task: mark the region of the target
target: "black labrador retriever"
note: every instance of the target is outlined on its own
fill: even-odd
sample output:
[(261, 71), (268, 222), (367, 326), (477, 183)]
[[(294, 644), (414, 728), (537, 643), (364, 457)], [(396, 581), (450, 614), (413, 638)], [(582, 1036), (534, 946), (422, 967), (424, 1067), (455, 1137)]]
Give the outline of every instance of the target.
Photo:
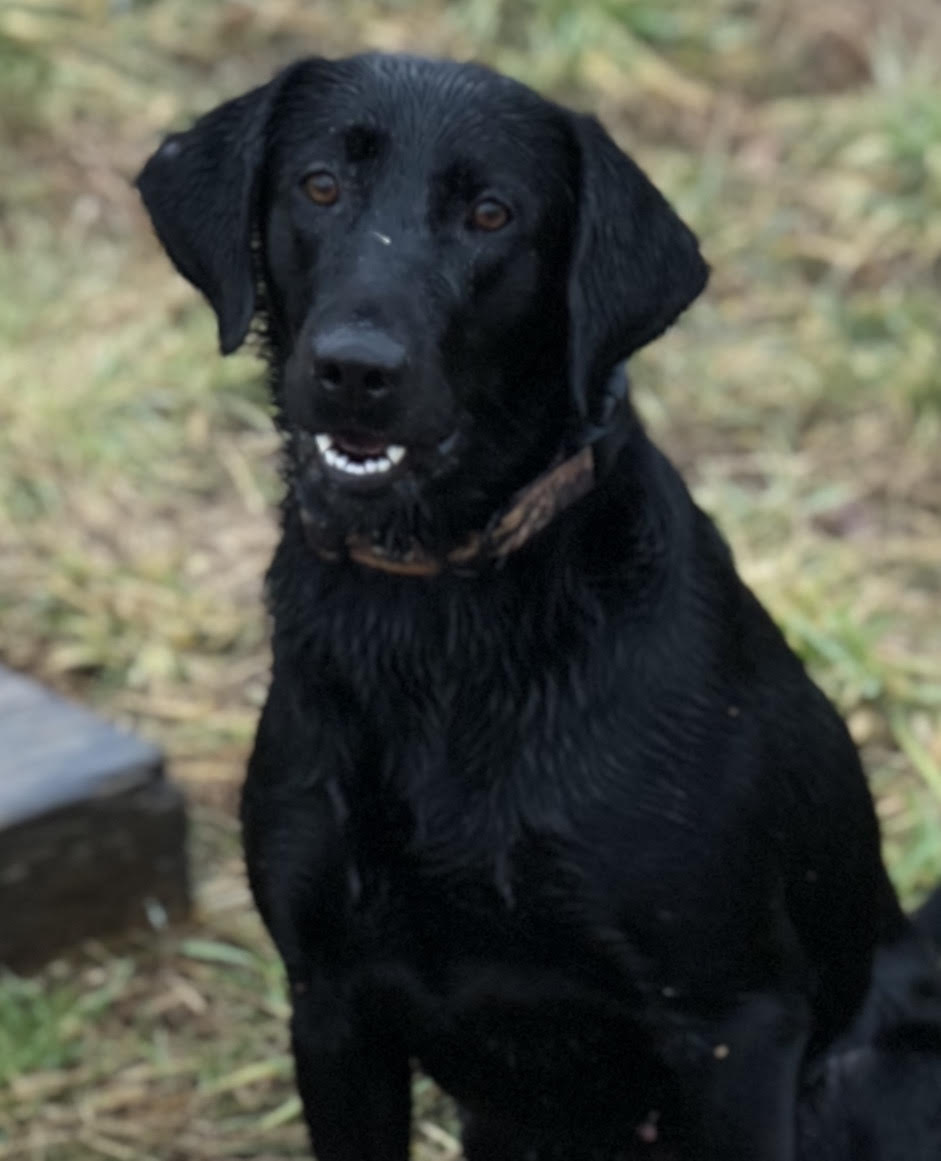
[(850, 1098), (827, 1063), (852, 1055), (876, 950), (916, 939), (884, 872), (873, 806), (848, 732), (735, 571), (728, 547), (644, 431), (626, 398), (622, 361), (664, 331), (703, 289), (708, 273), (693, 234), (601, 126), (479, 66), (368, 54), (339, 62), (308, 58), (168, 139), (146, 165), (138, 184), (166, 252), (215, 308), (223, 353), (235, 350), (260, 318), (286, 463), (283, 535), (269, 573), (274, 672), (243, 794), (244, 839), (252, 889), (291, 980), (297, 1082), (319, 1161), (402, 1161), (409, 1151), (411, 1062), (417, 1062), (460, 1102), (469, 1161), (682, 1158), (686, 1161), (792, 1161), (799, 1149), (859, 1161), (833, 1142)]

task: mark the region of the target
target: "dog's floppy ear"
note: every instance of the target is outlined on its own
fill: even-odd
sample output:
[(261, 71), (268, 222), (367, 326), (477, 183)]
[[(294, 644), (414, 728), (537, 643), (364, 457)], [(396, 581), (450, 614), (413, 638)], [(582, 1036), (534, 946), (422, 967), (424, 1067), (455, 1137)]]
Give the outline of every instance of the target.
[(570, 327), (569, 374), (574, 400), (584, 421), (589, 425), (603, 422), (604, 392), (614, 366), (664, 331), (704, 288), (709, 270), (699, 251), (697, 239), (637, 165), (621, 151), (596, 119), (575, 114), (572, 119), (580, 158), (580, 173), (576, 231), (569, 275), (568, 299)]
[(149, 159), (136, 182), (159, 239), (178, 271), (203, 293), (216, 313), (222, 354), (234, 352), (245, 339), (255, 311), (255, 286), (251, 245), (259, 173), (262, 168), (270, 110), (287, 74), (283, 72), (271, 82), (225, 103), (200, 118), (189, 131), (171, 135)]

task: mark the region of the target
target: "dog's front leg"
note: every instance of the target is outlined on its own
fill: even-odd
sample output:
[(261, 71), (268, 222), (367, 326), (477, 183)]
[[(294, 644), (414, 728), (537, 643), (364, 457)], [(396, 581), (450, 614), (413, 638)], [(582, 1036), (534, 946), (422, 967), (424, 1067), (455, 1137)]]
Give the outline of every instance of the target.
[(284, 963), (289, 980), (293, 1011), (291, 1029), (297, 1084), (317, 1161), (407, 1161), (410, 1131), (410, 1070), (408, 1056), (380, 999), (364, 985), (353, 948), (354, 909), (350, 897), (349, 855), (343, 829), (343, 809), (330, 781), (340, 764), (327, 736), (307, 736), (315, 727), (309, 719), (299, 723), (292, 698), (274, 686), (262, 715), (242, 797), (243, 838), (248, 874), (256, 905)]
[(293, 800), (279, 815), (268, 801), (264, 827), (259, 833), (246, 824), (246, 845), (252, 886), (260, 911), (287, 969), (292, 1001), (291, 1035), (297, 1085), (317, 1161), (405, 1161), (408, 1155), (411, 1103), (409, 1057), (376, 1002), (355, 990), (355, 966), (349, 961), (343, 920), (342, 881), (311, 857), (322, 840), (324, 805), (312, 797)]
[(408, 1155), (410, 1128), (410, 1070), (408, 1058), (397, 1042), (346, 999), (335, 985), (321, 976), (303, 983), (295, 980), (291, 1032), (297, 1083), (313, 1148), (318, 1161), (405, 1161)]
[(799, 1071), (809, 1037), (810, 1025), (809, 1007), (805, 998), (769, 991), (745, 997), (731, 1016), (714, 1024), (708, 1036), (706, 1072), (697, 1098), (699, 1133), (704, 1148), (695, 1155), (703, 1161), (794, 1161), (797, 1155), (795, 1137)]

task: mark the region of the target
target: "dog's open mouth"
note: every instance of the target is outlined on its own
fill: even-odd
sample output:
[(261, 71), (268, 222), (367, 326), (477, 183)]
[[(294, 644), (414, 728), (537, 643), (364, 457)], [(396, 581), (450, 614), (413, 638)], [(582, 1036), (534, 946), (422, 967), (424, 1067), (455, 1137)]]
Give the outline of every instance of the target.
[(349, 434), (335, 434), (319, 433), (314, 437), (320, 459), (332, 477), (342, 482), (354, 482), (366, 484), (380, 484), (395, 478), (404, 468), (407, 459), (406, 448), (402, 445), (383, 442), (380, 438)]

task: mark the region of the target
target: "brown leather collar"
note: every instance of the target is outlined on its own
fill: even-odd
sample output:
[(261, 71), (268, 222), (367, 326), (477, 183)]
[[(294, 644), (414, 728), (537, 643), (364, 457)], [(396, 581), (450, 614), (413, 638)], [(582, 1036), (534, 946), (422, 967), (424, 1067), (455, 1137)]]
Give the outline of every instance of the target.
[(328, 561), (339, 561), (345, 557), (367, 567), (402, 576), (433, 576), (445, 571), (468, 574), (486, 562), (504, 558), (521, 547), (563, 510), (588, 493), (595, 485), (595, 463), (592, 448), (587, 445), (573, 456), (560, 460), (515, 495), (508, 508), (498, 512), (484, 530), (474, 533), (462, 544), (442, 556), (433, 555), (414, 541), (404, 553), (392, 554), (361, 537), (351, 536), (346, 539), (345, 552), (318, 543), (312, 527), (305, 522), (309, 542), (320, 557)]

